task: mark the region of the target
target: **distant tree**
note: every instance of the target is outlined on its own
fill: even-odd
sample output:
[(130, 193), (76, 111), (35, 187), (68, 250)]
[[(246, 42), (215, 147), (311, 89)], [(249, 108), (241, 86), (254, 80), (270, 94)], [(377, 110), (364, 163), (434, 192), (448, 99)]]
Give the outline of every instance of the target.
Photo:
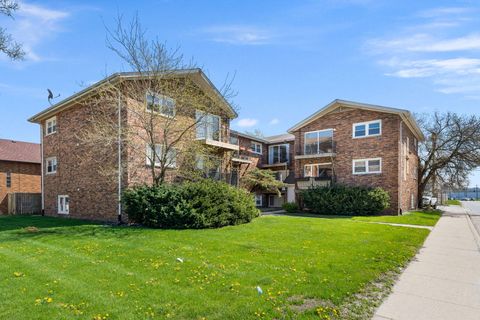
[(477, 115), (467, 116), (458, 115), (452, 112), (442, 113), (435, 113), (431, 115), (425, 115), (417, 117), (426, 138), (419, 146), (420, 165), (418, 169), (419, 183), (418, 189), (419, 201), (420, 201), (428, 185), (433, 185), (433, 189), (437, 183), (453, 188), (465, 187), (469, 183), (468, 178), (472, 171), (476, 168), (480, 166), (480, 119)]
[(246, 134), (260, 138), (264, 138), (265, 136), (261, 130), (257, 129), (253, 130), (255, 131), (245, 131)]
[[(25, 57), (25, 53), (22, 49), (22, 45), (14, 41), (12, 37), (5, 28), (0, 27), (0, 52), (2, 52), (13, 60), (21, 60)], [(8, 17), (13, 18), (14, 11), (18, 10), (19, 6), (17, 1), (11, 0), (0, 0), (0, 14), (6, 15)]]
[(262, 170), (258, 168), (254, 168), (243, 175), (240, 181), (241, 186), (245, 188), (251, 192), (258, 191), (262, 191), (270, 193), (275, 193), (280, 195), (280, 188), (284, 187), (285, 184), (281, 181), (277, 180), (273, 171), (269, 170)]

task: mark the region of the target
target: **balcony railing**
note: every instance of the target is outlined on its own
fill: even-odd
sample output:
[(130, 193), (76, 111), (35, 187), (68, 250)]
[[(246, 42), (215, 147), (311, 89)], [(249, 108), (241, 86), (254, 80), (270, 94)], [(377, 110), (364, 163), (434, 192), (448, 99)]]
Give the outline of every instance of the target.
[(298, 189), (306, 189), (314, 187), (326, 187), (330, 186), (333, 180), (333, 177), (329, 176), (315, 177), (311, 177), (299, 176), (301, 177), (296, 177), (296, 182)]
[(320, 141), (320, 143), (304, 146), (306, 145), (301, 145), (298, 149), (297, 147), (295, 158), (297, 159), (306, 158), (310, 158), (326, 156), (334, 156), (336, 153), (336, 142), (331, 139), (327, 139), (329, 140)]
[(207, 171), (205, 174), (205, 178), (211, 179), (217, 181), (222, 181), (227, 183), (233, 186), (238, 186), (239, 184), (239, 175), (237, 170), (233, 170), (229, 172), (221, 172), (212, 169), (212, 170)]

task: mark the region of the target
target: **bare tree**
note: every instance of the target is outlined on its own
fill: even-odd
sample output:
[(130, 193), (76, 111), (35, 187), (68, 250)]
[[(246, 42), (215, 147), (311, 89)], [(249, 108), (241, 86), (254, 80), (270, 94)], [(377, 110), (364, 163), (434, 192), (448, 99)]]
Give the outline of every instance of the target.
[[(0, 27), (0, 52), (2, 52), (13, 60), (19, 60), (24, 59), (25, 53), (22, 49), (21, 45), (13, 40), (11, 34), (7, 33), (6, 29)], [(18, 10), (19, 6), (17, 1), (11, 0), (0, 0), (0, 13), (5, 15), (8, 17), (13, 18), (14, 11)]]
[[(107, 28), (107, 46), (121, 58), (132, 72), (123, 74), (115, 80), (103, 85), (94, 96), (83, 103), (88, 110), (88, 125), (76, 135), (82, 143), (92, 147), (84, 149), (98, 154), (98, 148), (104, 147), (102, 157), (81, 155), (86, 159), (98, 158), (99, 163), (103, 162), (102, 158), (109, 157), (121, 140), (122, 155), (128, 157), (128, 161), (122, 164), (127, 167), (114, 169), (110, 166), (101, 166), (103, 175), (113, 177), (118, 175), (118, 169), (123, 170), (128, 169), (131, 178), (143, 183), (147, 170), (152, 184), (157, 185), (179, 178), (186, 179), (195, 179), (200, 177), (209, 167), (221, 165), (221, 159), (224, 155), (204, 143), (198, 142), (199, 138), (217, 140), (228, 136), (225, 124), (235, 115), (235, 111), (228, 107), (228, 102), (234, 95), (231, 89), (231, 82), (226, 81), (221, 90), (209, 90), (197, 80), (202, 76), (193, 62), (185, 63), (178, 49), (170, 49), (158, 40), (148, 40), (137, 16), (127, 25), (120, 16), (113, 30)], [(118, 121), (118, 112), (123, 120)]]
[(467, 116), (462, 116), (451, 112), (443, 113), (436, 113), (432, 115), (425, 115), (417, 117), (420, 125), (426, 136), (425, 141), (419, 145), (420, 164), (418, 169), (419, 181), (418, 193), (420, 201), (428, 185), (430, 185), (435, 188), (436, 181), (452, 188), (462, 187), (468, 184), (468, 179), (469, 175), (476, 167), (480, 166), (480, 119), (477, 115)]

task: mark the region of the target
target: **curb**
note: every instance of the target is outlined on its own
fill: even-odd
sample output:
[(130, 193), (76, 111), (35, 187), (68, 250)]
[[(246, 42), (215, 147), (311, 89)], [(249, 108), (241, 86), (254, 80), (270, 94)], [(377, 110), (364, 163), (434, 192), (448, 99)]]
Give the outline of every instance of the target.
[(474, 236), (475, 241), (480, 252), (480, 236), (477, 230), (473, 224), (473, 221), (472, 223), (471, 218), (467, 210), (467, 212), (466, 214), (469, 227)]

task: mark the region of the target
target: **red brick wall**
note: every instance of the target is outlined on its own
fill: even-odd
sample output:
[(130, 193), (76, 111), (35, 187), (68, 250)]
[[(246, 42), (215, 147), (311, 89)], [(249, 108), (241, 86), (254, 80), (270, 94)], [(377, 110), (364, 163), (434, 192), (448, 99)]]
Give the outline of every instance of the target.
[[(40, 164), (6, 161), (0, 161), (0, 214), (4, 214), (8, 213), (8, 194), (17, 192), (28, 193), (41, 193), (41, 169)], [(11, 187), (7, 189), (6, 182), (7, 171), (11, 173)]]
[[(391, 198), (391, 205), (390, 212), (397, 212), (399, 195), (398, 190), (399, 185), (398, 176), (398, 151), (400, 119), (399, 115), (356, 109), (337, 110), (314, 121), (294, 133), (296, 138), (295, 143), (296, 150), (303, 148), (304, 132), (333, 128), (335, 130), (333, 135), (336, 146), (336, 155), (333, 160), (334, 169), (338, 183), (353, 185), (364, 185), (384, 188), (389, 194)], [(378, 174), (352, 175), (352, 160), (364, 158), (382, 158), (382, 173)], [(382, 123), (382, 135), (378, 136), (355, 139), (352, 138), (352, 124), (381, 119)], [(331, 162), (331, 157), (296, 161), (296, 174), (300, 175), (305, 163), (314, 163)]]
[[(418, 165), (419, 161), (418, 156), (418, 142), (416, 143), (415, 137), (410, 129), (402, 121), (401, 130), (401, 135), (399, 159), (399, 179), (400, 207), (403, 212), (416, 208), (418, 203), (417, 199), (418, 191)], [(413, 197), (413, 207), (412, 204), (412, 195)]]
[(115, 175), (107, 176), (108, 170), (114, 170), (117, 166), (117, 158), (116, 145), (104, 146), (93, 148), (83, 145), (77, 134), (90, 125), (88, 118), (88, 107), (77, 105), (57, 114), (57, 132), (43, 137), (43, 145), (44, 159), (51, 157), (57, 157), (57, 172), (53, 174), (46, 174), (46, 162), (43, 163), (45, 176), (44, 183), (45, 214), (54, 216), (58, 215), (57, 200), (59, 195), (68, 195), (70, 202), (69, 217), (88, 219), (113, 221), (117, 219), (117, 185)]

